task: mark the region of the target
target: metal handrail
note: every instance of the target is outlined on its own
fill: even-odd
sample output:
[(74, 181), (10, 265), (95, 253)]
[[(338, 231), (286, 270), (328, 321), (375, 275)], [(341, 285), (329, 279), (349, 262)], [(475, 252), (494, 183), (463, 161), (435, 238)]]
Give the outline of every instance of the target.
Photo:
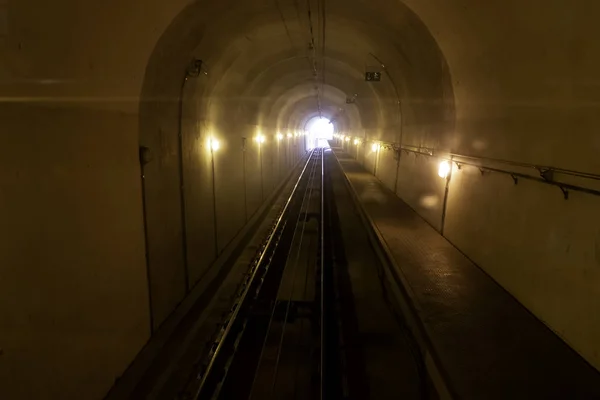
[[(555, 180), (552, 174), (555, 173), (574, 177), (600, 181), (600, 174), (591, 173), (554, 167), (512, 161), (495, 158), (464, 155), (450, 152), (441, 154), (436, 154), (435, 149), (431, 148), (407, 145), (399, 146), (396, 143), (378, 140), (371, 140), (382, 145), (380, 146), (385, 149), (392, 149), (398, 152), (403, 151), (450, 161), (456, 164), (459, 168), (463, 165), (479, 168), (483, 173), (484, 171), (495, 172), (510, 175), (516, 184), (520, 178), (529, 180), (558, 187), (563, 193), (565, 199), (569, 198), (568, 192), (571, 190), (597, 196), (600, 196), (600, 190)], [(473, 162), (463, 161), (463, 159), (478, 160), (505, 164), (521, 168), (527, 168), (536, 170), (540, 175), (540, 177), (529, 175), (525, 173), (492, 167)]]
[[(457, 157), (465, 159), (477, 160), (500, 163), (518, 167), (534, 169), (538, 171), (545, 171), (550, 170), (561, 174), (596, 180), (600, 180), (600, 174), (591, 173), (557, 167), (521, 162), (490, 157), (475, 156), (449, 152), (444, 154), (453, 157)], [(436, 149), (432, 148), (408, 145), (403, 145), (398, 147), (396, 143), (383, 141), (377, 141), (394, 148), (405, 151), (425, 155), (441, 158), (445, 156), (441, 154), (436, 154)], [(426, 150), (425, 153), (422, 149)]]
[[(503, 161), (507, 164), (525, 168), (534, 168), (540, 173), (541, 177), (532, 176), (524, 173), (516, 172), (498, 168), (491, 167), (461, 160), (457, 160), (455, 157), (487, 160), (499, 162), (503, 162), (502, 160), (496, 159), (476, 157), (469, 157), (460, 155), (453, 153), (449, 153), (449, 161), (456, 163), (459, 167), (463, 165), (479, 168), (482, 172), (487, 171), (505, 174), (511, 176), (515, 184), (518, 182), (518, 179), (525, 179), (553, 186), (560, 188), (566, 200), (569, 196), (567, 191), (571, 190), (597, 196), (600, 196), (600, 190), (592, 189), (588, 187), (562, 182), (547, 178), (545, 173), (549, 171), (555, 172), (567, 175), (596, 180), (600, 180), (600, 176), (598, 175), (583, 173), (576, 171), (560, 169), (560, 168), (536, 166), (531, 164)], [(436, 155), (402, 148), (402, 150), (436, 158), (447, 159), (447, 158), (440, 155)]]

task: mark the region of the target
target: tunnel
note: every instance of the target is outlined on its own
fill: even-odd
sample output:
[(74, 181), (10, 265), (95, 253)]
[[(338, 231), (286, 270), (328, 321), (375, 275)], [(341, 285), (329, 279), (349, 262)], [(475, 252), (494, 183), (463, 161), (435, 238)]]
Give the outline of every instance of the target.
[[(555, 363), (576, 373), (580, 389), (596, 378), (600, 365), (600, 83), (597, 72), (600, 67), (600, 3), (592, 1), (440, 0), (179, 0), (156, 2), (137, 0), (78, 1), (0, 0), (0, 166), (0, 397), (4, 399), (74, 399), (169, 398), (132, 395), (137, 380), (161, 381), (151, 364), (170, 365), (160, 357), (192, 313), (215, 292), (227, 264), (264, 224), (277, 227), (278, 205), (314, 159), (336, 172), (330, 178), (358, 191), (353, 201), (377, 204), (360, 221), (377, 227), (372, 240), (383, 243), (387, 256), (408, 246), (416, 255), (397, 264), (400, 271), (418, 258), (435, 266), (435, 278), (423, 293), (443, 285), (443, 296), (404, 310), (417, 316), (426, 303), (441, 308), (413, 326), (420, 333), (428, 322), (452, 327), (484, 294), (450, 266), (466, 264), (514, 302), (510, 311), (493, 302), (477, 316), (491, 316), (506, 327), (487, 338), (493, 343), (508, 336), (559, 348), (569, 361)], [(456, 388), (478, 388), (477, 366), (464, 382), (439, 368), (437, 380), (447, 382), (438, 398), (473, 398)], [(398, 298), (410, 298), (419, 289), (408, 273), (398, 273)], [(320, 118), (329, 122), (334, 133), (330, 140), (315, 140), (309, 125)], [(397, 223), (376, 213), (401, 208), (412, 224)], [(423, 368), (444, 364), (443, 355), (423, 350)], [(518, 323), (529, 318), (546, 331), (543, 341)], [(463, 347), (424, 335), (419, 346)], [(350, 209), (348, 193), (337, 202), (338, 214)], [(486, 349), (470, 346), (461, 353), (485, 355)], [(175, 342), (199, 348), (200, 344), (180, 336)], [(425, 231), (437, 244), (423, 248)], [(359, 176), (372, 182), (360, 190)], [(544, 350), (521, 356), (535, 360)], [(484, 361), (493, 375), (492, 355)], [(414, 272), (431, 273), (422, 263)], [(392, 227), (395, 240), (385, 236)]]

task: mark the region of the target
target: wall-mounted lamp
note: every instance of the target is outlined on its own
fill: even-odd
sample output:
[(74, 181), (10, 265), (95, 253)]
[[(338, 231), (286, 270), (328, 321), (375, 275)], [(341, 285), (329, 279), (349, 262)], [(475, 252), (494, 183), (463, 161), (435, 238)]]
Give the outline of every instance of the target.
[(348, 136), (346, 136), (345, 139), (345, 141), (350, 141), (350, 137)]
[(354, 139), (353, 143), (355, 144), (353, 145), (358, 145), (360, 144), (360, 140), (358, 139)]
[(276, 135), (276, 139), (279, 141), (283, 139), (283, 135), (281, 133), (277, 133)]
[(262, 134), (258, 134), (255, 138), (255, 141), (260, 144), (264, 143), (265, 142), (265, 138)]
[(371, 149), (373, 152), (377, 152), (380, 148), (380, 145), (377, 143), (373, 143), (371, 147)]
[(451, 167), (450, 163), (447, 161), (442, 161), (439, 165), (438, 171), (438, 175), (439, 177), (444, 179), (447, 178), (448, 174), (450, 173)]
[(207, 140), (207, 147), (212, 151), (216, 151), (220, 149), (220, 142), (216, 139), (212, 137), (209, 137)]

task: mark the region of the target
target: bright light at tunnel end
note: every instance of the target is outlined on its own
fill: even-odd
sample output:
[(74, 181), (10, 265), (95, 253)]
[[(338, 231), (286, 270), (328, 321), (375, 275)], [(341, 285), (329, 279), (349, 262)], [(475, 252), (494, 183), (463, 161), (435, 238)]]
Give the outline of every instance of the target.
[(333, 138), (333, 134), (334, 128), (333, 124), (328, 119), (324, 118), (316, 118), (308, 124), (307, 131), (308, 134), (313, 136), (317, 138), (322, 138), (330, 140)]
[(447, 161), (443, 161), (439, 164), (438, 175), (441, 178), (447, 178), (447, 177), (450, 172), (451, 166), (449, 162)]
[(306, 123), (303, 135), (306, 137), (306, 149), (309, 150), (317, 147), (328, 148), (329, 145), (328, 141), (334, 139), (334, 125), (330, 120), (320, 117), (314, 117)]

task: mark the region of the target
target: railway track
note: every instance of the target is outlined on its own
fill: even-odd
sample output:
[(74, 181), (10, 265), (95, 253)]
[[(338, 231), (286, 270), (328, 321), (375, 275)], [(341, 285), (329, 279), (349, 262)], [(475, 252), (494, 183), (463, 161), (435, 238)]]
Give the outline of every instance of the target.
[(311, 152), (302, 171), (273, 226), (271, 231), (240, 286), (234, 301), (201, 363), (197, 368), (179, 399), (349, 399), (365, 399), (370, 397), (369, 380), (353, 291), (342, 236), (342, 230), (335, 200), (336, 196), (330, 170), (336, 161), (329, 150), (318, 148)]

